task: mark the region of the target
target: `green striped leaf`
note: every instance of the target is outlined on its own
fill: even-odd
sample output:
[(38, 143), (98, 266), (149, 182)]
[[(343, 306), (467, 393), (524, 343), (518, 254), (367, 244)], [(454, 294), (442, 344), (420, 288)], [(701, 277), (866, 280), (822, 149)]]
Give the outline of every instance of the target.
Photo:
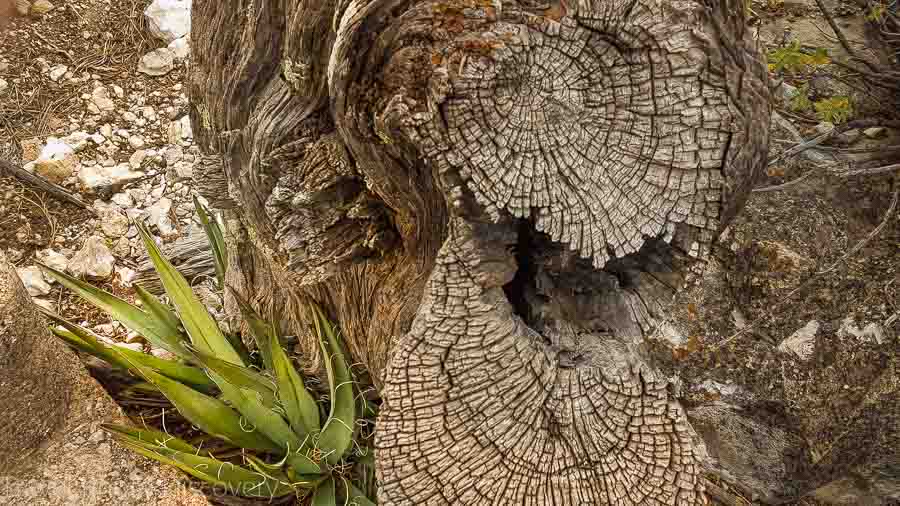
[(252, 369), (219, 359), (199, 350), (193, 350), (195, 362), (201, 365), (210, 372), (220, 376), (223, 380), (236, 387), (254, 392), (258, 394), (263, 404), (268, 407), (274, 406), (276, 402), (275, 389), (275, 384), (269, 379)]
[(209, 211), (194, 197), (194, 205), (208, 239), (213, 255), (219, 290), (224, 289), (225, 285), (225, 275), (228, 260), (226, 243), (221, 228), (215, 218), (210, 216)]
[(193, 446), (182, 440), (166, 433), (149, 429), (141, 429), (113, 424), (102, 424), (101, 428), (112, 435), (118, 440), (125, 441), (150, 447), (161, 447), (184, 452), (197, 454), (199, 450)]
[(177, 325), (173, 325), (170, 319), (146, 312), (111, 294), (43, 264), (38, 265), (51, 277), (58, 282), (133, 331), (138, 333), (156, 346), (167, 350), (185, 359), (190, 358), (182, 344), (184, 335)]
[[(250, 421), (244, 419), (239, 412), (218, 399), (204, 394), (166, 377), (134, 361), (129, 360), (133, 368), (137, 370), (143, 378), (157, 387), (160, 391), (175, 407), (184, 418), (210, 435), (221, 438), (239, 447), (256, 450), (279, 452), (281, 447), (270, 440), (252, 426)], [(127, 359), (122, 353), (123, 359)]]
[(294, 431), (302, 438), (320, 431), (319, 407), (312, 395), (306, 388), (302, 378), (281, 346), (277, 334), (274, 330), (270, 335), (270, 347), (272, 354), (273, 367), (278, 386), (277, 394), (285, 413), (286, 417)]
[(176, 467), (189, 474), (208, 483), (221, 487), (231, 494), (245, 497), (274, 498), (296, 493), (296, 488), (289, 483), (280, 481), (252, 470), (213, 458), (161, 447), (149, 448), (143, 445), (123, 441), (122, 444), (133, 451), (165, 464)]
[(150, 368), (167, 377), (188, 385), (203, 392), (214, 392), (217, 388), (216, 384), (210, 379), (202, 369), (177, 362), (161, 358), (125, 348), (115, 347), (115, 352), (112, 350), (113, 346), (107, 345), (98, 340), (88, 329), (68, 321), (56, 314), (44, 310), (44, 313), (65, 327), (67, 331), (56, 328), (50, 328), (53, 333), (71, 345), (106, 362), (115, 367), (133, 372), (140, 376), (140, 370), (133, 367), (134, 363)]
[(311, 505), (314, 506), (337, 506), (337, 500), (336, 496), (335, 483), (333, 478), (329, 478), (317, 487), (314, 493)]
[(231, 295), (237, 303), (244, 319), (247, 323), (266, 370), (272, 371), (273, 369), (270, 335), (274, 332), (274, 326), (264, 321), (253, 309), (239, 294), (232, 290)]
[(186, 280), (162, 254), (151, 236), (144, 226), (139, 224), (138, 228), (150, 258), (169, 297), (176, 309), (183, 325), (191, 341), (196, 348), (220, 359), (239, 365), (245, 365), (242, 359), (228, 341), (206, 309), (204, 305), (199, 301)]
[(317, 474), (321, 472), (320, 467), (305, 456), (305, 452), (310, 448), (309, 442), (299, 438), (289, 425), (278, 413), (263, 405), (256, 392), (245, 390), (212, 372), (212, 377), (217, 383), (222, 391), (223, 398), (227, 401), (261, 433), (280, 447), (281, 453), (287, 455), (287, 462), (299, 474)]
[(353, 381), (350, 369), (344, 357), (334, 329), (318, 306), (314, 306), (316, 331), (324, 361), (330, 389), (330, 414), (317, 441), (317, 446), (325, 455), (325, 460), (331, 465), (337, 464), (351, 447), (356, 418), (356, 403), (354, 398)]
[[(161, 302), (159, 299), (139, 285), (135, 285), (134, 288), (138, 297), (142, 302), (148, 313), (167, 323), (171, 328), (181, 328), (181, 321), (170, 307)], [(181, 332), (180, 337), (187, 339), (186, 333)]]

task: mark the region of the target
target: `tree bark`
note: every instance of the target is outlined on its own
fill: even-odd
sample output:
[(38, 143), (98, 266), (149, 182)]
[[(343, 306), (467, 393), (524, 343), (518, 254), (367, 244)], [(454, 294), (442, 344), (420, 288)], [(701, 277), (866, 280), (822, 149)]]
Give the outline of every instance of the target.
[[(650, 352), (673, 315), (668, 306), (678, 289), (697, 280), (716, 238), (740, 210), (767, 158), (770, 108), (766, 69), (745, 25), (743, 2), (727, 0), (284, 0), (277, 2), (195, 0), (190, 85), (194, 132), (204, 152), (202, 192), (228, 213), (232, 252), (228, 283), (267, 314), (274, 309), (314, 362), (316, 345), (302, 321), (304, 304), (316, 300), (341, 325), (349, 352), (370, 374), (383, 399), (376, 440), (381, 504), (702, 504), (701, 472), (714, 472), (732, 482), (759, 478), (757, 495), (772, 502), (802, 495), (833, 478), (811, 477), (803, 443), (791, 433), (777, 455), (785, 464), (776, 472), (715, 455), (721, 431), (693, 428), (671, 380), (694, 381)], [(739, 408), (725, 406), (719, 419), (732, 421), (749, 449), (753, 436)]]

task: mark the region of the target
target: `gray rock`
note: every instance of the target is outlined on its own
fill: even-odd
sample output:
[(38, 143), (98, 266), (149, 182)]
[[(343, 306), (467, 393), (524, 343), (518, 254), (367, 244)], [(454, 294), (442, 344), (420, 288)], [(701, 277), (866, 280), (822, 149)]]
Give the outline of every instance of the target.
[(54, 82), (58, 82), (68, 71), (68, 67), (64, 65), (57, 65), (51, 69), (49, 75), (50, 79)]
[(92, 102), (100, 112), (110, 112), (115, 109), (115, 105), (109, 94), (109, 93), (106, 87), (102, 85), (98, 85), (93, 91), (91, 95), (91, 100)]
[(36, 266), (15, 269), (18, 275), (30, 296), (35, 297), (49, 294), (51, 290), (51, 285), (46, 281), (40, 268)]
[(127, 217), (122, 212), (119, 207), (114, 204), (107, 204), (101, 201), (96, 201), (94, 205), (94, 210), (96, 211), (101, 230), (105, 236), (111, 239), (118, 239), (127, 233), (129, 227), (129, 223)]
[(174, 69), (174, 53), (167, 48), (161, 48), (150, 52), (142, 57), (138, 67), (138, 71), (147, 75), (154, 76), (161, 76), (166, 74)]
[(877, 344), (881, 344), (885, 342), (885, 330), (883, 326), (874, 322), (866, 324), (861, 327), (857, 326), (853, 318), (849, 316), (841, 322), (841, 326), (838, 330), (838, 336), (843, 337), (847, 337), (852, 336), (860, 340), (874, 342)]
[(67, 257), (63, 254), (50, 249), (37, 252), (37, 257), (40, 262), (52, 268), (63, 272), (67, 270), (69, 261)]
[(138, 150), (129, 158), (129, 162), (130, 166), (134, 169), (139, 169), (147, 156), (147, 152), (144, 150)]
[(79, 182), (84, 189), (95, 192), (109, 188), (116, 188), (128, 182), (141, 178), (144, 174), (132, 170), (128, 163), (108, 167), (101, 165), (97, 165), (90, 167), (82, 167), (78, 175)]
[(76, 131), (61, 140), (68, 145), (77, 153), (81, 152), (88, 147), (91, 136), (87, 132), (81, 131)]
[(172, 201), (167, 198), (161, 198), (146, 210), (146, 221), (148, 225), (155, 226), (161, 236), (166, 237), (176, 234), (177, 230), (171, 219), (170, 215), (172, 207)]
[[(124, 237), (120, 237), (116, 242), (113, 247), (113, 253), (116, 257), (121, 258), (125, 258), (130, 257), (132, 252), (131, 243), (128, 238)], [(125, 232), (127, 233), (127, 227)]]
[(182, 147), (177, 145), (166, 147), (164, 154), (164, 158), (166, 162), (167, 167), (172, 167), (177, 163), (182, 161), (184, 157), (184, 152)]
[(127, 209), (134, 205), (134, 201), (130, 194), (126, 192), (121, 192), (113, 195), (111, 201), (117, 205), (121, 208)]
[(137, 135), (133, 135), (128, 138), (128, 142), (131, 147), (135, 149), (140, 149), (145, 146), (145, 141), (141, 136)]
[(815, 337), (820, 327), (819, 321), (811, 320), (803, 327), (799, 329), (779, 344), (777, 350), (787, 353), (792, 353), (802, 360), (808, 360), (813, 355), (815, 344)]
[(113, 272), (115, 264), (115, 258), (103, 239), (98, 236), (91, 236), (85, 242), (82, 248), (73, 257), (69, 264), (68, 269), (74, 276), (78, 277), (100, 279), (107, 279)]
[(154, 0), (147, 8), (144, 13), (148, 29), (155, 37), (168, 43), (180, 38), (184, 37), (190, 33), (191, 19), (191, 0)]
[(190, 48), (189, 37), (185, 36), (180, 38), (173, 41), (167, 46), (170, 51), (171, 49), (176, 59), (184, 59), (190, 56)]

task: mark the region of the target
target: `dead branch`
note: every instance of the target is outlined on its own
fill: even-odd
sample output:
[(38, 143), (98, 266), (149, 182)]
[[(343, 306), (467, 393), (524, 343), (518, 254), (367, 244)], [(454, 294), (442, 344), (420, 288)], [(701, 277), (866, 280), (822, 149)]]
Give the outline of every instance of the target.
[(5, 172), (26, 184), (43, 191), (61, 201), (75, 205), (96, 215), (94, 210), (78, 197), (66, 189), (39, 176), (31, 173), (7, 161), (0, 159), (0, 173)]

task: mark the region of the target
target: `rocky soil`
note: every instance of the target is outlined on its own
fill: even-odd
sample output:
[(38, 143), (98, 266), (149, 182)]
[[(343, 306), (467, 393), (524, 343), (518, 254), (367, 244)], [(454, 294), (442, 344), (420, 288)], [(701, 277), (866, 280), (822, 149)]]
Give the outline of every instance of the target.
[(0, 116), (3, 128), (0, 138), (0, 156), (73, 192), (90, 205), (88, 211), (63, 203), (8, 176), (0, 178), (0, 247), (15, 264), (35, 303), (92, 325), (113, 341), (137, 349), (145, 345), (120, 327), (61, 291), (34, 266), (36, 260), (91, 281), (119, 295), (128, 296), (143, 251), (134, 222), (146, 223), (161, 245), (201, 232), (196, 221), (190, 181), (199, 150), (193, 140), (182, 83), (189, 60), (189, 8), (165, 9), (180, 2), (61, 0), (47, 4), (32, 3), (28, 16), (16, 18), (0, 38)]

